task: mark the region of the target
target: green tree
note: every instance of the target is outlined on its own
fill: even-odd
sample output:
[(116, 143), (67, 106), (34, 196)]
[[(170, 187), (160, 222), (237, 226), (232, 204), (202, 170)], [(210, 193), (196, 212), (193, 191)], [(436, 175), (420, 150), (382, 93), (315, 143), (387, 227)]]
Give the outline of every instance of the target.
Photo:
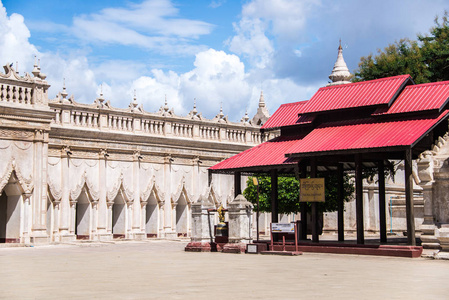
[(418, 42), (407, 39), (401, 39), (400, 41), (388, 46), (382, 51), (378, 49), (378, 55), (374, 56), (371, 54), (366, 57), (362, 57), (359, 64), (359, 68), (356, 72), (353, 80), (354, 82), (361, 81), (406, 74), (410, 74), (416, 83), (422, 83), (429, 82), (430, 72), (427, 66), (424, 62), (420, 47), (418, 46)]
[(432, 82), (449, 80), (449, 29), (448, 14), (446, 11), (442, 18), (441, 24), (438, 18), (435, 19), (436, 26), (430, 29), (430, 35), (426, 36), (419, 35), (418, 39), (422, 44), (421, 49), (421, 53), (423, 60), (428, 68), (429, 72), (429, 80)]
[(403, 39), (388, 46), (383, 50), (378, 49), (378, 54), (374, 56), (372, 54), (361, 58), (358, 68), (355, 72), (353, 79), (354, 82), (406, 74), (410, 74), (416, 83), (425, 83), (445, 80), (449, 80), (449, 30), (448, 13), (445, 12), (440, 23), (438, 16), (435, 20), (435, 26), (430, 29), (429, 35), (417, 35), (418, 41)]
[[(296, 213), (300, 211), (299, 194), (299, 181), (293, 177), (278, 177), (278, 197), (279, 203), (278, 205), (279, 213)], [(318, 177), (325, 177), (325, 195), (326, 203), (318, 203), (318, 209), (324, 212), (337, 210), (338, 205), (337, 198), (337, 178), (336, 174), (318, 174)], [(265, 212), (271, 212), (271, 178), (267, 176), (258, 176), (260, 199), (259, 197), (260, 211)], [(254, 204), (257, 204), (257, 188), (253, 183), (252, 177), (249, 177), (247, 181), (247, 187), (244, 191), (243, 194), (247, 200)], [(343, 192), (345, 201), (349, 201), (353, 195), (354, 187), (350, 180), (350, 175), (344, 175), (344, 190)]]

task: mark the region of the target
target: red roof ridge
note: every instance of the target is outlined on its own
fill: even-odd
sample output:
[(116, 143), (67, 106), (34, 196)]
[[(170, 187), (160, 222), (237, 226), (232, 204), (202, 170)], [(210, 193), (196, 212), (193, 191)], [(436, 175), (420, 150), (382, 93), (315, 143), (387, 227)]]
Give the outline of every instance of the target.
[(403, 75), (399, 75), (395, 76), (387, 77), (376, 79), (365, 81), (356, 82), (345, 84), (336, 85), (330, 86), (321, 87), (319, 90), (327, 89), (331, 89), (336, 88), (334, 89), (340, 88), (344, 88), (350, 86), (360, 85), (371, 84), (380, 82), (384, 81), (395, 80), (399, 78), (408, 78), (412, 79), (411, 75), (407, 74)]
[(302, 105), (306, 104), (308, 100), (302, 100), (304, 101), (300, 101), (288, 103), (281, 104), (280, 107), (283, 106), (289, 106), (298, 105)]
[(445, 84), (449, 84), (449, 80), (447, 81), (442, 81), (426, 83), (411, 85), (407, 86), (406, 89), (416, 88), (420, 88), (430, 86), (441, 85)]

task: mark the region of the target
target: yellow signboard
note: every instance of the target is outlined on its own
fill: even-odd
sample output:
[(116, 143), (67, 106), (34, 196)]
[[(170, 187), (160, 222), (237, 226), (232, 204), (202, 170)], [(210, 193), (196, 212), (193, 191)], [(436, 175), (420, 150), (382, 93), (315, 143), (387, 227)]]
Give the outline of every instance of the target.
[(300, 202), (325, 202), (325, 183), (324, 178), (300, 178)]

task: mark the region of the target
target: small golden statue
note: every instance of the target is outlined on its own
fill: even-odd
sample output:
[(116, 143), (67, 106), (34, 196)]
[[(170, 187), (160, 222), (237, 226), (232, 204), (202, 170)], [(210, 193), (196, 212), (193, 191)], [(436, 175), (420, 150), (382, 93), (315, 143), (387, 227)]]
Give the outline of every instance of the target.
[[(216, 239), (217, 241), (217, 237), (227, 237), (228, 235), (228, 229), (227, 225), (225, 221), (225, 211), (227, 211), (221, 204), (220, 207), (216, 210), (218, 214), (219, 222), (216, 226)], [(223, 243), (223, 238), (222, 241)]]
[(219, 221), (221, 223), (225, 223), (225, 215), (224, 208), (221, 204), (220, 207), (217, 209)]

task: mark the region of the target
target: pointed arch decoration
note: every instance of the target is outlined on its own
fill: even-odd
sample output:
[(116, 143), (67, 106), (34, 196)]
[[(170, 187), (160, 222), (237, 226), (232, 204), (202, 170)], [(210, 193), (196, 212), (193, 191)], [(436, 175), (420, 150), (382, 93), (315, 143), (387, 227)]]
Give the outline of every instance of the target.
[(30, 178), (25, 178), (20, 171), (19, 167), (16, 165), (16, 161), (13, 157), (8, 164), (6, 170), (3, 175), (0, 179), (0, 190), (1, 192), (8, 183), (12, 173), (14, 172), (22, 189), (25, 194), (31, 194), (34, 188), (33, 179), (31, 174)]
[[(221, 202), (221, 197), (215, 192), (215, 188), (211, 185), (211, 186), (207, 188), (206, 192), (202, 198), (206, 200), (205, 201), (209, 203), (217, 208), (220, 206)], [(212, 201), (208, 200), (211, 199)]]
[(94, 186), (91, 181), (90, 181), (86, 171), (85, 170), (81, 177), (79, 182), (75, 188), (74, 189), (70, 191), (70, 197), (71, 201), (74, 201), (79, 198), (80, 195), (82, 191), (85, 186), (87, 187), (87, 191), (93, 201), (96, 202), (99, 200), (99, 192), (95, 190)]
[(162, 206), (165, 202), (165, 195), (162, 191), (162, 190), (158, 185), (156, 182), (156, 177), (154, 174), (147, 185), (146, 189), (142, 192), (141, 191), (140, 199), (142, 203), (146, 202), (152, 191), (156, 195), (156, 199), (158, 203), (158, 204)]
[(47, 178), (47, 182), (48, 190), (51, 196), (55, 201), (56, 202), (60, 202), (62, 198), (62, 189), (58, 189), (52, 181), (50, 175), (48, 175)]
[(111, 203), (113, 202), (117, 195), (119, 191), (122, 191), (123, 195), (125, 199), (128, 203), (133, 202), (134, 198), (134, 196), (132, 190), (125, 184), (124, 179), (123, 173), (121, 173), (117, 181), (113, 187), (112, 190), (107, 192), (107, 201)]
[(193, 194), (190, 193), (186, 185), (186, 181), (184, 175), (181, 182), (181, 183), (178, 188), (176, 193), (172, 194), (171, 200), (172, 204), (177, 204), (178, 201), (181, 195), (182, 194), (183, 194), (188, 205), (192, 204)]

